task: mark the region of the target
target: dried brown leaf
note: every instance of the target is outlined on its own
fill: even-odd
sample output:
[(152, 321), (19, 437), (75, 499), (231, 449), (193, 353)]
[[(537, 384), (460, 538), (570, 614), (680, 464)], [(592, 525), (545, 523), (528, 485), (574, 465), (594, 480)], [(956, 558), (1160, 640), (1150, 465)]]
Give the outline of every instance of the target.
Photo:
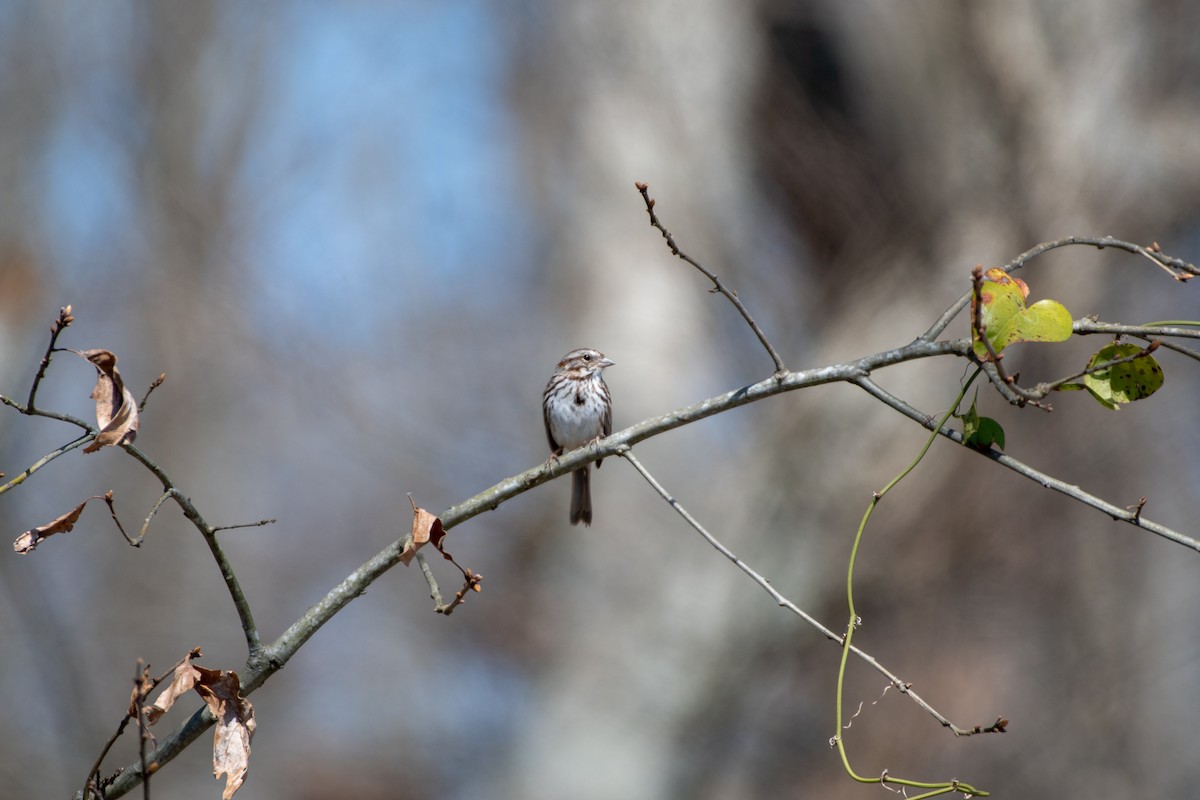
[(213, 670), (196, 666), (192, 661), (201, 656), (200, 648), (193, 648), (176, 668), (171, 682), (145, 710), (146, 721), (150, 724), (157, 722), (184, 693), (194, 690), (203, 698), (206, 705), (216, 719), (213, 759), (215, 778), (226, 774), (226, 786), (222, 796), (223, 800), (229, 800), (242, 785), (247, 771), (251, 740), (256, 728), (253, 706), (240, 692), (240, 680), (236, 672), (229, 670)]
[(210, 711), (217, 719), (214, 736), (213, 765), (214, 777), (226, 776), (226, 785), (221, 800), (230, 800), (243, 783), (247, 771), (251, 740), (256, 728), (253, 706), (240, 692), (240, 680), (236, 672), (229, 670), (212, 670), (197, 668), (201, 677), (195, 688), (204, 699)]
[(406, 545), (399, 558), (402, 563), (408, 565), (419, 549), (427, 543), (431, 543), (440, 550), (445, 531), (440, 518), (425, 509), (417, 507), (410, 496), (410, 503), (413, 508), (413, 519), (411, 533), (411, 539)]
[(13, 543), (13, 547), (16, 552), (23, 555), (32, 552), (41, 541), (57, 533), (70, 532), (74, 526), (86, 505), (93, 497), (82, 502), (71, 511), (46, 524), (27, 531), (19, 536)]
[(179, 697), (192, 689), (201, 678), (200, 669), (192, 664), (192, 659), (200, 657), (199, 647), (190, 652), (176, 668), (171, 682), (159, 695), (152, 704), (145, 709), (146, 720), (148, 724), (154, 724), (168, 711)]
[(99, 349), (73, 351), (93, 364), (97, 371), (97, 382), (90, 398), (96, 401), (96, 413), (99, 432), (95, 440), (83, 449), (85, 453), (95, 452), (102, 447), (131, 442), (135, 439), (139, 425), (137, 403), (131, 392), (125, 386), (117, 368), (118, 357), (110, 351)]

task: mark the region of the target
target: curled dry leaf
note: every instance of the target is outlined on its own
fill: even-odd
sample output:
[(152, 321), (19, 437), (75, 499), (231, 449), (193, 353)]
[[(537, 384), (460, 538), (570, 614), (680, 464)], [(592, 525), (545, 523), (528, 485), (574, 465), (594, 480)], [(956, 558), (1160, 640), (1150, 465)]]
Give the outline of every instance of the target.
[(93, 497), (82, 502), (71, 511), (46, 524), (27, 531), (19, 536), (13, 543), (13, 547), (16, 552), (23, 555), (32, 552), (42, 540), (57, 533), (70, 532), (73, 528), (87, 503), (92, 499), (98, 499)]
[(136, 436), (139, 425), (137, 403), (132, 394), (125, 386), (117, 368), (117, 356), (110, 351), (99, 349), (73, 351), (93, 364), (97, 370), (97, 383), (90, 397), (96, 401), (96, 416), (100, 430), (95, 440), (83, 449), (85, 453), (95, 452), (102, 447), (132, 442)]
[(400, 555), (400, 561), (407, 566), (418, 551), (424, 544), (431, 542), (440, 550), (445, 532), (440, 518), (425, 509), (416, 506), (410, 494), (409, 499), (413, 509), (413, 519), (411, 533), (411, 538)]
[(154, 724), (168, 711), (179, 697), (192, 689), (202, 676), (199, 669), (192, 664), (192, 660), (201, 656), (200, 649), (196, 647), (184, 658), (176, 668), (170, 684), (162, 691), (152, 704), (145, 709), (146, 720), (148, 724)]

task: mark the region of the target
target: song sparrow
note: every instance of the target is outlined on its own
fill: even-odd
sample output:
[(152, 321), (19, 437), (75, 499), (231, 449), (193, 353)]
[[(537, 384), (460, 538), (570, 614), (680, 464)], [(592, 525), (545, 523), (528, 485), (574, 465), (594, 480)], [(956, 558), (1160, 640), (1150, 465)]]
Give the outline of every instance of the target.
[[(588, 348), (580, 348), (567, 353), (559, 363), (543, 394), (543, 416), (552, 459), (569, 450), (580, 447), (612, 433), (612, 411), (611, 396), (602, 376), (602, 371), (615, 363), (596, 350)], [(588, 465), (573, 472), (570, 521), (573, 526), (581, 522), (590, 526), (592, 518)], [(595, 461), (598, 469), (603, 459)]]

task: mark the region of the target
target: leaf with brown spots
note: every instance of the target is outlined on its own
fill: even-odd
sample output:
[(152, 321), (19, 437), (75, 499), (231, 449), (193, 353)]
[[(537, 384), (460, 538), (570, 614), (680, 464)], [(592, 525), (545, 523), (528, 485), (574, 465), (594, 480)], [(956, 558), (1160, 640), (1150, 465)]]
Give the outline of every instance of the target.
[[(1026, 307), (1030, 289), (1021, 279), (1015, 278), (998, 268), (990, 268), (984, 273), (978, 296), (973, 293), (971, 311), (973, 320), (977, 312), (976, 304), (980, 302), (979, 319), (993, 348), (998, 354), (1011, 344), (1019, 342), (1058, 342), (1067, 340), (1072, 335), (1072, 317), (1065, 307), (1053, 300), (1043, 300)], [(982, 360), (990, 358), (986, 346), (979, 338), (978, 331), (972, 331), (975, 353)]]
[(1099, 403), (1112, 410), (1120, 410), (1120, 406), (1148, 397), (1156, 392), (1164, 384), (1164, 375), (1161, 365), (1149, 354), (1157, 350), (1157, 339), (1144, 349), (1135, 344), (1114, 342), (1105, 346), (1091, 357), (1087, 368), (1093, 371), (1083, 377), (1083, 382), (1065, 384), (1059, 388), (1066, 390), (1087, 389)]
[(84, 448), (85, 453), (95, 452), (102, 447), (133, 442), (139, 426), (137, 401), (125, 386), (117, 367), (117, 356), (110, 351), (99, 349), (83, 351), (73, 351), (93, 364), (97, 371), (97, 382), (90, 398), (96, 401), (96, 413), (99, 432), (94, 441)]

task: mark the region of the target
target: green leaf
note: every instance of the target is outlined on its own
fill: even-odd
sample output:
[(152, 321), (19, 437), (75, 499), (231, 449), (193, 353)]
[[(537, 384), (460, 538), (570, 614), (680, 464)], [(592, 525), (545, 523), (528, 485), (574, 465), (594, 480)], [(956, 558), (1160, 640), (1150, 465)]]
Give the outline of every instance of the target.
[(1147, 352), (1142, 348), (1132, 343), (1111, 343), (1090, 357), (1088, 369), (1116, 360), (1137, 356), (1131, 360), (1085, 375), (1082, 384), (1098, 402), (1113, 410), (1119, 410), (1120, 405), (1149, 397), (1163, 385), (1164, 379), (1163, 371), (1157, 361), (1150, 354), (1138, 355)]
[(980, 417), (978, 431), (967, 440), (966, 444), (980, 450), (989, 450), (993, 445), (998, 449), (1004, 450), (1005, 445), (1005, 435), (1002, 427), (995, 419), (987, 417)]
[(997, 421), (988, 417), (982, 417), (978, 415), (975, 401), (967, 412), (959, 416), (963, 423), (963, 444), (978, 450), (988, 450), (994, 445), (999, 449), (1004, 449), (1004, 431)]
[[(999, 268), (991, 268), (985, 273), (979, 294), (981, 322), (994, 350), (999, 353), (1012, 343), (1030, 341), (1051, 342), (1066, 341), (1072, 334), (1072, 317), (1062, 304), (1052, 300), (1041, 300), (1029, 307), (1025, 305), (1029, 290), (1023, 281), (1013, 278)], [(982, 359), (989, 357), (986, 346), (975, 335), (975, 354)], [(973, 297), (972, 314), (975, 308)]]

